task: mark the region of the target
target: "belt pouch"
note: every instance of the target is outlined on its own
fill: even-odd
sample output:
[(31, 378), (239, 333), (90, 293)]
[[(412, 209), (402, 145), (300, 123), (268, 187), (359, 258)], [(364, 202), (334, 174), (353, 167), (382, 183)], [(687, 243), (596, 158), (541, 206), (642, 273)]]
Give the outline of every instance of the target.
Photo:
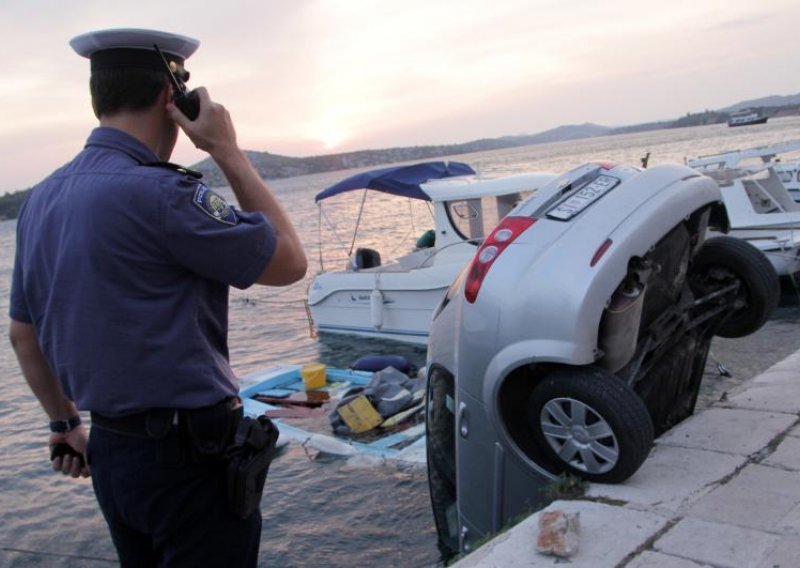
[(256, 420), (248, 417), (242, 420), (237, 429), (234, 444), (229, 451), (228, 476), (228, 498), (230, 511), (240, 518), (245, 519), (258, 509), (263, 491), (270, 464), (275, 454), (275, 448), (279, 433), (277, 428), (267, 416), (261, 416)]
[(231, 441), (232, 435), (239, 423), (243, 411), (242, 407), (232, 408), (230, 402), (228, 399), (222, 402), (212, 406), (197, 409), (181, 410), (192, 449), (200, 459), (207, 458), (222, 458)]

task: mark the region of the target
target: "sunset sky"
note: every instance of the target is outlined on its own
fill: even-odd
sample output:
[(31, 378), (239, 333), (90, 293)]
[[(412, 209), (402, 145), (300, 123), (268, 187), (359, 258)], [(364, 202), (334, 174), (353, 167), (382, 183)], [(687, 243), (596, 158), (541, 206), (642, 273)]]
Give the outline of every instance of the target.
[[(73, 53), (67, 42), (74, 36), (95, 29), (129, 27), (161, 29), (199, 38), (202, 46), (186, 64), (192, 75), (190, 87), (202, 85), (232, 112), (242, 148), (295, 156), (304, 156), (360, 149), (463, 142), (479, 138), (538, 132), (561, 125), (589, 122), (612, 126), (676, 118), (690, 112), (721, 108), (749, 98), (800, 93), (800, 62), (797, 45), (800, 4), (797, 0), (678, 0), (645, 2), (628, 0), (236, 0), (195, 2), (152, 0), (80, 1), (4, 0), (0, 22), (4, 51), (0, 71), (0, 193), (29, 187), (77, 153), (96, 122), (90, 108), (88, 89), (89, 62)], [(189, 166), (204, 156), (182, 137), (172, 160)]]

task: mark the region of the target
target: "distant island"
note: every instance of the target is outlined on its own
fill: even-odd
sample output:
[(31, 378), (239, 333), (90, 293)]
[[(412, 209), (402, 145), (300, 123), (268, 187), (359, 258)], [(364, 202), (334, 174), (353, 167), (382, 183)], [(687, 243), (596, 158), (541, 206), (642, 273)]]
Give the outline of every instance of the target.
[[(255, 151), (245, 151), (246, 155), (263, 179), (278, 179), (346, 169), (370, 167), (410, 161), (425, 160), (434, 158), (554, 142), (647, 131), (722, 123), (726, 122), (732, 113), (745, 109), (753, 109), (766, 116), (774, 117), (800, 114), (800, 94), (785, 96), (770, 96), (738, 103), (720, 110), (708, 110), (697, 113), (689, 113), (678, 119), (620, 127), (607, 127), (589, 123), (578, 125), (565, 125), (533, 135), (520, 135), (481, 139), (458, 144), (419, 146), (357, 151), (300, 158)], [(211, 158), (207, 158), (189, 167), (202, 173), (204, 182), (211, 187), (228, 185), (224, 176)], [(0, 220), (16, 218), (28, 189), (0, 196)]]

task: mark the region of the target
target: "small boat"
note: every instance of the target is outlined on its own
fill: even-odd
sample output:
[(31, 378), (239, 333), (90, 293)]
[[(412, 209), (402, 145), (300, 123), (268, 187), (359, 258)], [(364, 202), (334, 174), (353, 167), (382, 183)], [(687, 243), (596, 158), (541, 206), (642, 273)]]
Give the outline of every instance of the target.
[(794, 201), (800, 202), (800, 140), (791, 140), (773, 144), (744, 149), (730, 150), (714, 154), (705, 155), (685, 160), (687, 165), (703, 173), (713, 172), (720, 170), (738, 170), (744, 173), (757, 173), (767, 167), (772, 167), (791, 196)]
[(768, 117), (757, 112), (749, 110), (744, 110), (731, 115), (727, 123), (729, 127), (746, 126), (750, 125), (763, 124), (767, 122)]
[(718, 182), (730, 222), (730, 235), (745, 240), (764, 252), (780, 276), (790, 276), (800, 271), (800, 204), (793, 200), (774, 168), (768, 166), (754, 173), (746, 170), (724, 169), (704, 172)]
[(360, 455), (373, 458), (388, 459), (411, 463), (425, 463), (424, 401), (420, 399), (408, 408), (384, 420), (376, 427), (367, 432), (346, 436), (334, 434), (328, 415), (350, 388), (369, 385), (376, 372), (329, 368), (325, 369), (325, 384), (307, 391), (300, 365), (288, 365), (254, 372), (240, 378), (241, 385), (240, 394), (246, 415), (253, 417), (266, 414), (279, 426), (281, 443), (294, 442), (323, 453), (349, 457)]
[[(321, 220), (325, 217), (322, 203), (342, 193), (360, 190), (364, 192), (349, 247), (343, 245), (347, 263), (345, 270), (326, 271), (323, 265), (309, 287), (307, 302), (311, 323), (318, 332), (374, 337), (416, 344), (427, 344), (433, 310), (457, 276), (472, 258), (483, 239), (516, 204), (555, 176), (549, 173), (531, 173), (492, 179), (479, 178), (469, 165), (458, 162), (427, 162), (379, 169), (354, 175), (324, 190), (316, 196)], [(408, 252), (388, 261), (382, 260), (380, 252), (368, 247), (356, 248), (359, 226), (369, 191), (429, 203), (432, 226), (418, 239), (402, 244)], [(391, 211), (386, 220), (387, 225), (402, 226), (395, 213), (410, 208), (387, 206), (381, 207), (381, 214)]]

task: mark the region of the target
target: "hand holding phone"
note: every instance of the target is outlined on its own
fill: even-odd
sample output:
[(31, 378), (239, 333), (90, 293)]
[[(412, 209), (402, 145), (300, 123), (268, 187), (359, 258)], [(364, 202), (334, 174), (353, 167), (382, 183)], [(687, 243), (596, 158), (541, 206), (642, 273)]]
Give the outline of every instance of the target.
[(164, 64), (173, 86), (173, 95), (172, 100), (175, 105), (189, 120), (194, 121), (199, 114), (200, 108), (199, 98), (195, 90), (187, 91), (185, 84), (176, 77), (159, 46), (154, 44), (155, 49), (161, 58)]

